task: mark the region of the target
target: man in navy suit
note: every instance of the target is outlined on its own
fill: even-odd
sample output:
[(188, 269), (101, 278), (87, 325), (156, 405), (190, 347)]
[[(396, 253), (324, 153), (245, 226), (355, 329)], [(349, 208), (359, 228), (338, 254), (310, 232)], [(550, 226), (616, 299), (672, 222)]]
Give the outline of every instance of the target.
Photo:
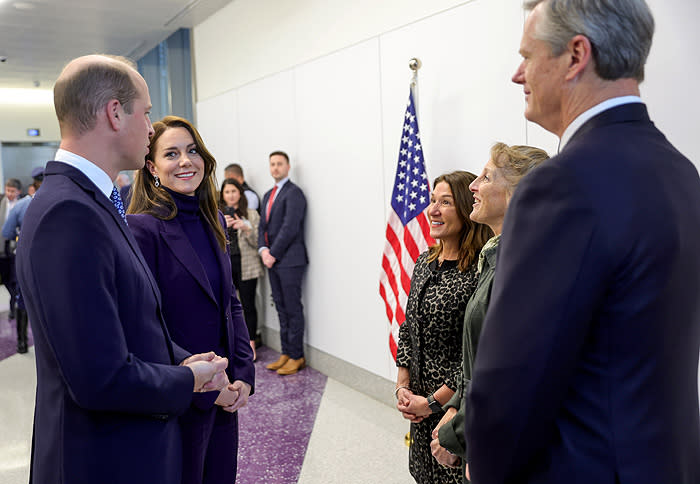
[(119, 171), (142, 168), (153, 131), (149, 118), (150, 98), (144, 79), (123, 59), (92, 55), (70, 61), (55, 84), (54, 100), (62, 138), (55, 160), (46, 165), (42, 187), (26, 211), (17, 251), (18, 279), (34, 332), (37, 372), (37, 385), (30, 483), (179, 483), (181, 470), (181, 442), (177, 417), (189, 407), (194, 392), (219, 389), (228, 381), (224, 373), (227, 361), (212, 354), (191, 355), (171, 342), (163, 320), (160, 293), (124, 218), (117, 189), (112, 184)]
[(258, 242), (260, 255), (264, 264), (268, 269), (272, 295), (279, 317), (282, 354), (278, 360), (266, 367), (282, 375), (294, 374), (305, 366), (303, 347), (304, 319), (301, 292), (302, 279), (308, 262), (307, 252), (304, 240), (304, 226), (306, 210), (306, 199), (301, 189), (289, 180), (288, 176), (290, 168), (289, 157), (285, 152), (276, 151), (270, 154), (270, 172), (276, 183), (274, 187), (264, 195), (263, 199)]
[(474, 483), (697, 484), (700, 480), (700, 423), (697, 376), (700, 341), (700, 180), (693, 164), (676, 150), (651, 122), (638, 94), (654, 29), (654, 20), (644, 0), (546, 0), (526, 2), (527, 18), (520, 47), (523, 60), (512, 80), (524, 88), (527, 106), (525, 116), (561, 138), (560, 153), (525, 177), (514, 195), (506, 216), (490, 306), (483, 328), (466, 405), (466, 426), (469, 470)]

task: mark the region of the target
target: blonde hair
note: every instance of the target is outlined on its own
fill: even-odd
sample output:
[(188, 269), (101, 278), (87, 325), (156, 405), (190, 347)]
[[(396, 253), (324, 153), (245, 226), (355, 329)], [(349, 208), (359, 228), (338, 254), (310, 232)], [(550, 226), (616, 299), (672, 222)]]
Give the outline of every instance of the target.
[(542, 162), (550, 158), (544, 150), (526, 145), (516, 145), (510, 146), (498, 141), (491, 147), (491, 162), (498, 168), (508, 184), (507, 191), (509, 197), (512, 195), (521, 179)]

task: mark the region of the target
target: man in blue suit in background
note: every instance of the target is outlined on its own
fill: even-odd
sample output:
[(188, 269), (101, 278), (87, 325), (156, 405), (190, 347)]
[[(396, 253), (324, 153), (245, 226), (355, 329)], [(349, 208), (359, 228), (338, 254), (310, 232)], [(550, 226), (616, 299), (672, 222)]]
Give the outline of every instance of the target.
[(301, 292), (302, 279), (308, 262), (307, 252), (304, 240), (304, 227), (306, 211), (306, 199), (301, 189), (289, 180), (288, 176), (290, 168), (289, 157), (285, 152), (275, 151), (269, 156), (270, 172), (275, 181), (275, 186), (263, 196), (258, 242), (260, 255), (264, 264), (268, 269), (272, 295), (277, 310), (280, 325), (281, 355), (277, 361), (268, 365), (268, 369), (273, 370), (282, 375), (294, 374), (305, 366), (305, 361), (303, 349), (304, 319)]
[(189, 407), (194, 391), (218, 390), (228, 381), (224, 373), (227, 361), (212, 354), (191, 355), (171, 342), (162, 317), (159, 290), (125, 221), (118, 190), (112, 184), (119, 171), (142, 168), (153, 128), (149, 119), (150, 99), (145, 81), (126, 60), (93, 54), (70, 61), (54, 86), (54, 101), (62, 138), (55, 159), (46, 165), (43, 185), (26, 211), (17, 249), (17, 274), (35, 338), (37, 385), (30, 483), (172, 484), (180, 482), (182, 445), (177, 417)]
[(477, 351), (471, 386), (465, 401), (469, 469), (474, 483), (696, 484), (700, 482), (700, 420), (698, 402), (698, 354), (700, 350), (700, 180), (693, 164), (676, 150), (651, 122), (638, 94), (654, 29), (654, 20), (644, 0), (535, 0), (524, 5), (529, 12), (520, 47), (523, 60), (513, 78), (526, 92), (526, 117), (561, 138), (560, 153), (525, 177), (514, 195), (506, 216), (491, 302)]

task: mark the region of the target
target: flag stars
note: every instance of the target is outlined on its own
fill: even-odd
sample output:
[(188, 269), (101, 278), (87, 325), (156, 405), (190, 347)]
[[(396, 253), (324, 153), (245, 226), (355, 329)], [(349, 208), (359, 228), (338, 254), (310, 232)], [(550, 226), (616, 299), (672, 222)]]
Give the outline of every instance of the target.
[(398, 184), (397, 186), (399, 190), (403, 190), (404, 188), (404, 184), (402, 183)]
[(403, 202), (404, 197), (401, 195), (397, 195), (396, 200), (401, 203), (402, 202)]
[(426, 203), (426, 198), (425, 196), (421, 196), (419, 199), (420, 203), (422, 204)]
[(413, 172), (414, 175), (418, 175), (420, 170), (416, 167), (414, 167)]
[(404, 144), (409, 142), (409, 138), (406, 136), (405, 135), (402, 139), (402, 143), (404, 143)]
[(398, 176), (402, 181), (406, 176), (407, 175), (403, 172), (400, 172)]
[(417, 197), (417, 193), (414, 191), (413, 190), (410, 194), (410, 196), (413, 200), (414, 199)]
[(412, 187), (417, 187), (419, 182), (417, 181), (419, 180), (414, 179), (410, 181)]
[(414, 211), (416, 207), (416, 205), (412, 203), (410, 204), (409, 205), (409, 209), (412, 211)]

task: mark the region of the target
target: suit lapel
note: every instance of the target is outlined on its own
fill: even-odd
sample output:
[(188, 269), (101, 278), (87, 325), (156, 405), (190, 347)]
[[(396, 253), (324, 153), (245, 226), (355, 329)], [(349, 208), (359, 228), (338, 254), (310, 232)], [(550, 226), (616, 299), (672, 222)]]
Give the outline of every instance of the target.
[(61, 163), (61, 166), (66, 168), (63, 174), (68, 177), (81, 187), (86, 192), (91, 194), (96, 203), (105, 209), (109, 215), (114, 221), (126, 239), (131, 249), (137, 258), (148, 278), (150, 284), (160, 308), (161, 303), (160, 292), (157, 284), (151, 273), (146, 262), (143, 257), (136, 241), (114, 205), (84, 174), (77, 169)]
[(207, 294), (214, 304), (218, 306), (218, 300), (213, 293), (212, 288), (207, 276), (204, 268), (192, 245), (183, 230), (179, 221), (175, 218), (167, 223), (161, 220), (161, 236), (166, 244), (169, 248), (174, 256), (184, 267), (197, 282), (205, 293)]
[(87, 193), (90, 193), (95, 201), (107, 211), (120, 229), (132, 251), (136, 256), (142, 268), (142, 272), (146, 274), (156, 299), (159, 316), (159, 322), (163, 333), (170, 358), (172, 363), (176, 364), (172, 342), (161, 312), (161, 297), (159, 288), (144, 258), (136, 241), (112, 202), (79, 170), (63, 163), (57, 162), (49, 162), (46, 166), (45, 174), (59, 173), (69, 178)]
[(288, 185), (290, 185), (291, 181), (287, 181), (277, 192), (270, 211), (270, 219), (272, 219), (273, 215), (278, 207), (278, 202), (281, 202), (286, 195)]

